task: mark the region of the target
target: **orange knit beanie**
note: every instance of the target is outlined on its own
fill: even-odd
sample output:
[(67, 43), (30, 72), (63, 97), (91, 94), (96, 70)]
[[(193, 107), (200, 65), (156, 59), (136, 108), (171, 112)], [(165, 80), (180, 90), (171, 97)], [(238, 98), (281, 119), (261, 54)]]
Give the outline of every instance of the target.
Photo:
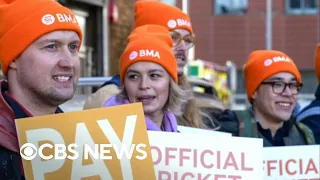
[(273, 50), (256, 50), (251, 53), (249, 57), (248, 61), (244, 68), (244, 73), (246, 85), (247, 96), (250, 103), (252, 103), (252, 96), (261, 83), (266, 79), (275, 74), (282, 72), (287, 72), (291, 73), (296, 77), (298, 82), (302, 83), (301, 75), (295, 64), (289, 56), (282, 52)]
[(165, 27), (157, 25), (145, 25), (137, 28), (132, 32), (128, 38), (128, 43), (126, 48), (120, 58), (120, 76), (121, 82), (123, 85), (126, 71), (133, 64), (137, 62), (146, 61), (156, 63), (162, 66), (166, 70), (176, 83), (178, 82), (177, 71), (177, 64), (173, 52), (171, 48), (173, 43), (169, 31)]
[(0, 0), (0, 5), (5, 4), (9, 3), (5, 1), (7, 0)]
[(316, 52), (315, 55), (315, 70), (318, 81), (319, 83), (320, 81), (320, 42), (317, 46)]
[(135, 28), (143, 25), (150, 24), (155, 24), (160, 25), (166, 27), (170, 32), (170, 30), (179, 29), (184, 29), (188, 30), (192, 35), (194, 33), (193, 32), (191, 24), (190, 17), (186, 14), (180, 9), (171, 5), (166, 4), (162, 2), (154, 0), (141, 0), (135, 3)]
[(2, 70), (4, 75), (6, 76), (9, 64), (23, 52), (29, 45), (42, 36), (48, 33), (58, 30), (68, 30), (75, 31), (79, 36), (82, 41), (82, 32), (72, 11), (53, 0), (0, 0), (8, 4), (0, 3), (0, 60), (2, 64)]

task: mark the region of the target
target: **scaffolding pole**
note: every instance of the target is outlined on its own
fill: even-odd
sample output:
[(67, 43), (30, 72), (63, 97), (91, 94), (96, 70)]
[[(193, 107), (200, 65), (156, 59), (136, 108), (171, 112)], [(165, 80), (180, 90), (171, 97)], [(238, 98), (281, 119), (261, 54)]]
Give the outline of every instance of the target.
[(266, 0), (266, 48), (267, 50), (271, 50), (272, 48), (272, 17), (273, 19), (272, 11), (272, 0)]

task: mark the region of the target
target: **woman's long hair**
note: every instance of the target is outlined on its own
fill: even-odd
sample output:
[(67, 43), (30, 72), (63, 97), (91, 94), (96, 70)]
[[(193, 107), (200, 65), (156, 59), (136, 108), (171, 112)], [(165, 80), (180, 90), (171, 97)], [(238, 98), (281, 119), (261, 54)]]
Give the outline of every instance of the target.
[(188, 90), (190, 96), (189, 99), (184, 106), (183, 113), (181, 116), (178, 116), (178, 124), (180, 125), (192, 127), (196, 128), (200, 128), (207, 129), (207, 127), (203, 122), (201, 117), (200, 110), (197, 105), (196, 102), (195, 96), (190, 88), (187, 78), (185, 75), (181, 75), (178, 80), (180, 88), (181, 86), (182, 88), (183, 89)]

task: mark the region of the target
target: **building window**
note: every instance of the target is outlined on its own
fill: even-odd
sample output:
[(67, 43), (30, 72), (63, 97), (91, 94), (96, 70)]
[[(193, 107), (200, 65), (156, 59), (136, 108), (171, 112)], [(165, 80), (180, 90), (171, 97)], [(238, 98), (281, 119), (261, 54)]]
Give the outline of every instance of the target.
[(248, 8), (248, 0), (214, 0), (215, 3), (214, 4), (215, 14), (218, 15), (244, 15), (246, 12)]
[(72, 9), (73, 13), (74, 13), (79, 25), (81, 29), (83, 34), (82, 41), (82, 45), (80, 51), (81, 52), (87, 51), (86, 50), (86, 41), (87, 39), (86, 34), (87, 36), (86, 31), (86, 20), (89, 15), (87, 12), (78, 10)]
[(317, 14), (318, 12), (318, 0), (286, 0), (286, 8), (287, 14)]
[(176, 6), (176, 0), (160, 0), (160, 1), (173, 6)]

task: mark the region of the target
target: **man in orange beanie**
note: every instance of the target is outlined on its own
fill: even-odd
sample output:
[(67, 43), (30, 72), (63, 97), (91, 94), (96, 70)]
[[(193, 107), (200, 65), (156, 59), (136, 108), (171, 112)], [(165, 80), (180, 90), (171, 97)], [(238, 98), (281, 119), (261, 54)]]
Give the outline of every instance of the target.
[(273, 50), (256, 50), (251, 53), (248, 61), (244, 68), (244, 73), (246, 85), (247, 96), (248, 100), (252, 106), (249, 110), (242, 112), (237, 112), (237, 116), (233, 116), (230, 112), (224, 114), (229, 114), (229, 116), (222, 116), (222, 118), (238, 118), (239, 126), (240, 127), (237, 135), (242, 136), (263, 138), (264, 147), (273, 146), (282, 146), (299, 145), (314, 144), (314, 136), (310, 129), (301, 123), (296, 123), (296, 121), (292, 114), (297, 102), (297, 97), (302, 87), (302, 81), (300, 73), (292, 59), (289, 56), (282, 52)]
[(80, 62), (78, 54), (82, 39), (82, 32), (73, 13), (55, 1), (49, 0), (34, 0), (30, 1), (22, 0), (5, 0), (6, 3), (0, 4), (0, 57), (2, 70), (3, 74), (7, 77), (7, 81), (0, 81), (0, 87), (1, 91), (0, 96), (0, 159), (1, 163), (7, 165), (0, 168), (0, 175), (1, 179), (24, 179), (19, 152), (20, 152), (14, 121), (15, 119), (52, 114), (57, 113), (62, 113), (62, 111), (58, 106), (72, 98), (77, 85), (80, 72)]
[(167, 28), (170, 32), (173, 42), (173, 51), (176, 58), (177, 63), (178, 67), (178, 75), (181, 76), (184, 74), (184, 68), (187, 63), (189, 49), (194, 46), (195, 42), (195, 37), (193, 33), (192, 25), (190, 19), (191, 18), (180, 9), (176, 7), (166, 4), (162, 2), (149, 0), (145, 1), (146, 0), (139, 0), (135, 5), (135, 28), (143, 25), (150, 24), (155, 24), (163, 26)]
[(320, 43), (319, 43), (316, 50), (315, 57), (315, 70), (318, 81), (318, 85), (319, 84), (315, 93), (315, 98), (310, 104), (300, 111), (298, 115), (297, 116), (297, 121), (301, 122), (308, 126), (313, 132), (315, 136), (316, 143), (320, 145), (320, 83), (319, 85), (320, 79)]
[[(195, 42), (195, 36), (193, 32), (192, 25), (190, 17), (186, 14), (180, 9), (174, 6), (166, 4), (162, 2), (155, 0), (139, 0), (135, 5), (135, 28), (147, 24), (155, 24), (160, 25), (166, 27), (170, 31), (171, 37), (173, 41), (173, 45), (172, 49), (175, 56), (178, 67), (178, 82), (180, 86), (191, 91), (192, 91), (188, 82), (187, 77), (184, 73), (184, 68), (187, 63), (189, 50), (194, 46)], [(206, 124), (211, 127), (215, 125), (211, 125), (212, 120), (206, 121), (210, 123), (205, 123), (204, 123), (200, 114), (200, 109), (197, 107), (194, 95), (192, 95), (190, 99), (186, 104), (183, 116), (178, 117), (178, 121), (179, 125), (181, 125), (199, 128), (207, 128)]]

